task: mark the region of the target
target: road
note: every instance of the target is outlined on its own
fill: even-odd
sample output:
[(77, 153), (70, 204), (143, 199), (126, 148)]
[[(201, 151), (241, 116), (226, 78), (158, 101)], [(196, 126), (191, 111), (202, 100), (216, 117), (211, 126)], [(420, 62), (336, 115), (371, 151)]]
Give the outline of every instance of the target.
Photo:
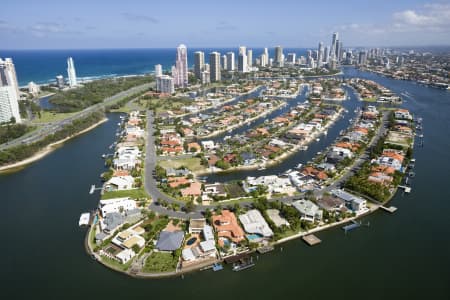
[(154, 83), (148, 83), (138, 86), (137, 86), (104, 99), (103, 102), (94, 105), (87, 108), (68, 118), (49, 124), (45, 125), (41, 128), (28, 134), (23, 136), (4, 144), (0, 144), (0, 150), (4, 150), (6, 149), (24, 144), (29, 144), (37, 141), (44, 138), (49, 135), (59, 130), (66, 125), (71, 123), (75, 120), (86, 116), (95, 111), (103, 108), (109, 104), (111, 104), (116, 101), (147, 89), (154, 85)]

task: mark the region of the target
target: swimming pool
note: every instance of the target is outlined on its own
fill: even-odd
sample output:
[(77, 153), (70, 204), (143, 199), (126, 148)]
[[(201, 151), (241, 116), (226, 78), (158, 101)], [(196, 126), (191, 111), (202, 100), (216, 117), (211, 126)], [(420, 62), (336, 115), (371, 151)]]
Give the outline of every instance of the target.
[(246, 235), (246, 236), (249, 241), (254, 241), (259, 240), (263, 237), (261, 235), (257, 234), (248, 234), (250, 235)]
[(186, 245), (190, 246), (190, 245), (194, 244), (197, 240), (197, 238), (195, 237), (193, 237), (189, 239), (186, 243)]

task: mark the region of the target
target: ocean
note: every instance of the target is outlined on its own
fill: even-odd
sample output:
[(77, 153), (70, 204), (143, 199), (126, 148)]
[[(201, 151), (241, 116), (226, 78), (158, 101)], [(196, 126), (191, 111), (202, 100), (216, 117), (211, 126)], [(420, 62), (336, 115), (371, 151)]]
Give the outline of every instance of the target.
[[(133, 75), (151, 73), (154, 71), (154, 65), (161, 64), (164, 70), (168, 70), (175, 64), (176, 48), (153, 48), (151, 49), (123, 49), (65, 50), (0, 50), (0, 58), (11, 57), (14, 62), (19, 83), (20, 86), (25, 86), (31, 81), (40, 84), (44, 84), (54, 82), (56, 76), (60, 74), (67, 78), (67, 65), (66, 60), (69, 56), (73, 57), (76, 69), (77, 77), (83, 80), (94, 79), (117, 76)], [(191, 68), (194, 63), (194, 51), (204, 51), (206, 64), (209, 61), (208, 54), (213, 51), (217, 51), (224, 55), (227, 52), (233, 51), (237, 61), (238, 47), (234, 48), (188, 48), (188, 63)], [(306, 54), (306, 48), (284, 48), (285, 57), (289, 53), (294, 52), (297, 56)], [(263, 48), (250, 48), (248, 49), (253, 49), (253, 60), (262, 54)], [(274, 57), (274, 48), (269, 48), (269, 53), (270, 57)]]

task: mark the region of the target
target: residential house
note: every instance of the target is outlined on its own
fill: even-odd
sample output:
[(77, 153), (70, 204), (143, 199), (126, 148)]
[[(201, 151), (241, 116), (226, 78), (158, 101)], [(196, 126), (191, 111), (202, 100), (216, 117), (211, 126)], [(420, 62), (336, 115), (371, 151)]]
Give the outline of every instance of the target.
[(315, 204), (309, 200), (299, 200), (292, 203), (292, 206), (298, 210), (301, 216), (301, 219), (304, 220), (311, 222), (319, 221), (322, 219), (323, 211)]
[(268, 238), (273, 236), (273, 232), (259, 211), (255, 209), (252, 209), (245, 213), (240, 215), (239, 218), (246, 232), (252, 234), (257, 234), (264, 238)]

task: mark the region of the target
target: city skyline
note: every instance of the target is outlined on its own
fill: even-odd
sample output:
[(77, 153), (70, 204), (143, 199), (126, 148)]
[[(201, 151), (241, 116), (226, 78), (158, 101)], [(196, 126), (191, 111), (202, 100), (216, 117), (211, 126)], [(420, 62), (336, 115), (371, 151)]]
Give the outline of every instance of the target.
[[(372, 7), (357, 1), (348, 1), (345, 5), (327, 1), (319, 3), (298, 3), (290, 0), (280, 3), (282, 17), (274, 14), (272, 10), (251, 1), (241, 4), (239, 10), (234, 9), (238, 3), (233, 1), (213, 15), (203, 1), (192, 3), (177, 2), (168, 4), (160, 3), (151, 4), (138, 0), (133, 7), (114, 1), (106, 3), (101, 1), (84, 5), (83, 0), (76, 3), (54, 3), (43, 1), (31, 11), (23, 8), (29, 6), (29, 1), (16, 1), (3, 4), (0, 16), (0, 35), (3, 49), (51, 49), (112, 48), (159, 48), (172, 47), (182, 41), (190, 47), (224, 47), (243, 44), (253, 47), (264, 47), (279, 44), (285, 47), (313, 47), (318, 41), (328, 41), (328, 33), (337, 31), (346, 37), (346, 46), (357, 47), (384, 46), (388, 47), (403, 46), (450, 45), (450, 4), (445, 1), (435, 1), (429, 2), (418, 0), (414, 1), (380, 1)], [(202, 18), (191, 18), (196, 14), (202, 14)], [(88, 11), (83, 8), (87, 5), (92, 8)]]

